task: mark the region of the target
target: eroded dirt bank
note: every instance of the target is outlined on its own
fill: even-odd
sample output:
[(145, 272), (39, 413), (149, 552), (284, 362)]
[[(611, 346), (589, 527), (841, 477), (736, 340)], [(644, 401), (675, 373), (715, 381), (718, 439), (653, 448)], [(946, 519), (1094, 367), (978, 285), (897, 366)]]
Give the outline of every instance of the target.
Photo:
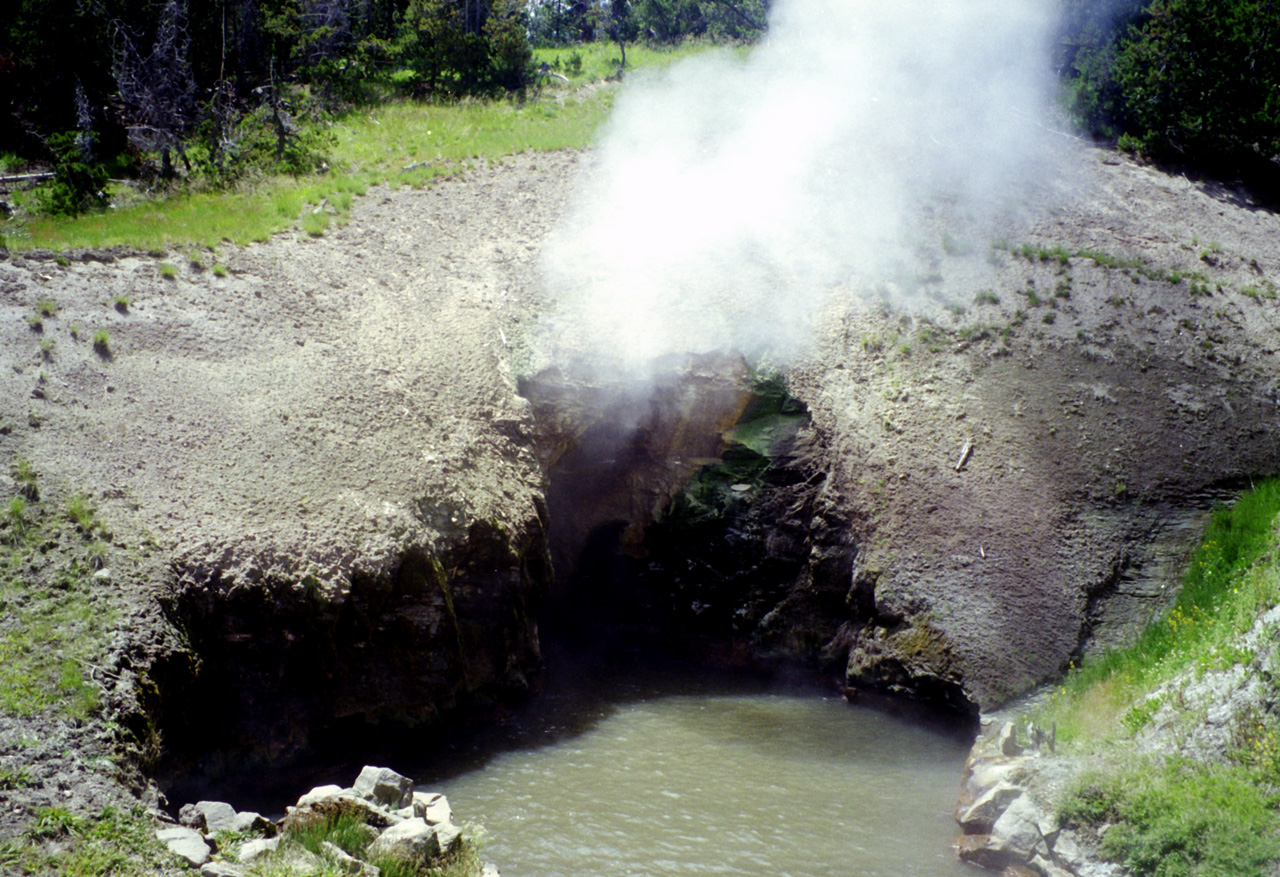
[[(553, 305), (535, 270), (539, 244), (562, 212), (581, 158), (572, 154), (519, 157), (424, 191), (376, 191), (356, 205), (350, 224), (315, 240), (290, 235), (222, 255), (228, 276), (194, 268), (183, 255), (14, 255), (0, 262), (0, 454), (25, 458), (43, 475), (48, 503), (84, 490), (125, 547), (146, 548), (157, 559), (121, 589), (130, 606), (127, 638), (102, 659), (114, 672), (164, 659), (163, 687), (146, 705), (171, 748), (212, 742), (283, 756), (335, 720), (418, 722), (519, 689), (538, 664), (537, 611), (552, 584), (547, 530), (580, 528), (578, 543), (602, 526), (651, 577), (641, 585), (682, 626), (753, 650), (817, 661), (849, 683), (927, 694), (965, 708), (994, 705), (1057, 673), (1080, 649), (1118, 637), (1162, 604), (1198, 516), (1220, 492), (1280, 467), (1275, 420), (1280, 371), (1274, 286), (1280, 272), (1280, 222), (1238, 198), (1092, 150), (1080, 150), (1069, 190), (1011, 207), (998, 231), (967, 239), (941, 213), (912, 276), (844, 289), (828, 313), (813, 356), (789, 369), (787, 429), (728, 432), (759, 380), (729, 351), (711, 379), (724, 405), (689, 423), (644, 407), (601, 460), (579, 460), (578, 475), (618, 466), (617, 447), (639, 447), (661, 490), (646, 476), (621, 492), (596, 494), (598, 519), (551, 520), (548, 494), (563, 518), (579, 506), (552, 467), (579, 452), (615, 410), (606, 398), (577, 397), (578, 412), (556, 425), (554, 392), (527, 402), (532, 324)], [(701, 561), (675, 570), (679, 529), (646, 544), (645, 526), (664, 513), (681, 480), (738, 448), (710, 485), (717, 514), (699, 521)], [(59, 306), (36, 332), (29, 321), (45, 298)], [(747, 547), (707, 557), (720, 533)], [(108, 350), (95, 351), (91, 336), (108, 329)]]

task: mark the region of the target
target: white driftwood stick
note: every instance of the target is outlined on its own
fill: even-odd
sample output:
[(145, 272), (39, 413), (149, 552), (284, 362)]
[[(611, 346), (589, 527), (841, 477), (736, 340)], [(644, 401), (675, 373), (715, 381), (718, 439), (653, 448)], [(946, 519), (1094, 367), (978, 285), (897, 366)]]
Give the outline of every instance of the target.
[(954, 467), (957, 472), (961, 471), (971, 455), (973, 450), (973, 443), (971, 440), (965, 442), (959, 457), (958, 461)]

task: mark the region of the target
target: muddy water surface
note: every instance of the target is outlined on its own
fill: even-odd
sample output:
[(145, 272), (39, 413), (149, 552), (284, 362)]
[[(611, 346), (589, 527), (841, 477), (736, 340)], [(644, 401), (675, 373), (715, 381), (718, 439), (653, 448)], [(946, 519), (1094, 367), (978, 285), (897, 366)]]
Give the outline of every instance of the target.
[(477, 821), (489, 832), (483, 857), (499, 865), (504, 877), (588, 877), (594, 875), (837, 875), (957, 877), (979, 873), (957, 863), (950, 845), (957, 832), (951, 816), (969, 737), (956, 723), (920, 715), (894, 715), (880, 707), (852, 706), (815, 690), (761, 686), (685, 684), (670, 680), (633, 686), (612, 703), (605, 699), (585, 707), (579, 695), (543, 697), (536, 712), (514, 719), (528, 736), (544, 735), (553, 742), (501, 751), (471, 751), (437, 779), (422, 773), (423, 787), (447, 792), (460, 819)]

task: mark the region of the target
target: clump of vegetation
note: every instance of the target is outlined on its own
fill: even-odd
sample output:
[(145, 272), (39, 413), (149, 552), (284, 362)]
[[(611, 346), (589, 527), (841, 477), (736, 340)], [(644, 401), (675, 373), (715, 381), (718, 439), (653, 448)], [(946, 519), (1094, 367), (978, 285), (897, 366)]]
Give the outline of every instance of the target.
[(220, 263), (215, 263), (210, 269), (212, 274), (216, 277), (224, 277), (228, 275), (228, 270), (226, 266)]
[(109, 356), (111, 352), (110, 343), (110, 338), (108, 330), (104, 328), (93, 330), (91, 337), (93, 349), (102, 356)]
[(54, 874), (78, 877), (93, 875), (137, 875), (162, 873), (172, 864), (171, 854), (157, 839), (152, 821), (141, 806), (125, 812), (108, 806), (91, 818), (81, 817), (64, 808), (45, 808), (38, 811), (35, 820), (25, 835), (0, 843), (0, 862), (13, 873), (25, 875)]
[(1069, 107), (1087, 130), (1118, 140), (1121, 147), (1170, 158), (1259, 175), (1274, 173), (1267, 165), (1280, 150), (1280, 109), (1272, 97), (1280, 86), (1280, 37), (1275, 10), (1259, 0), (1121, 0), (1117, 3), (1069, 0), (1061, 36), (1059, 68), (1065, 71)]
[[(58, 567), (50, 567), (43, 558), (48, 545), (67, 539), (66, 527), (86, 522), (97, 528), (96, 515), (79, 495), (68, 500), (66, 515), (59, 515), (20, 494), (11, 498), (0, 528), (9, 551), (0, 564), (0, 604), (6, 607), (0, 619), (0, 713), (26, 717), (50, 708), (69, 716), (83, 718), (98, 710), (100, 690), (88, 675), (89, 664), (100, 661), (116, 616), (110, 601), (103, 601), (102, 583), (93, 578), (93, 571), (104, 564), (106, 550), (73, 539)], [(34, 490), (34, 474), (17, 459), (10, 467), (16, 473), (25, 472), (24, 481)]]
[(997, 305), (1000, 303), (1000, 299), (992, 289), (984, 289), (975, 294), (975, 304), (984, 305), (982, 304)]
[(69, 497), (66, 503), (66, 514), (68, 519), (75, 524), (78, 530), (86, 534), (91, 534), (96, 526), (96, 510), (90, 500), (82, 493), (77, 493)]
[(302, 221), (303, 231), (310, 236), (315, 237), (322, 236), (328, 228), (330, 223), (330, 215), (322, 211), (318, 212), (313, 211), (304, 214)]
[(51, 318), (55, 316), (58, 310), (58, 305), (55, 299), (49, 298), (42, 298), (37, 303), (37, 308), (39, 313), (42, 317)]
[(34, 501), (39, 500), (38, 474), (28, 459), (18, 455), (11, 464), (11, 474), (21, 494), (28, 499)]
[(171, 263), (162, 263), (158, 265), (158, 274), (165, 279), (170, 280), (176, 279), (178, 272), (177, 266)]
[(1277, 818), (1274, 799), (1256, 773), (1236, 765), (1196, 763), (1173, 758), (1166, 762), (1141, 761), (1128, 769), (1090, 775), (1078, 783), (1060, 804), (1059, 815), (1067, 824), (1096, 826), (1111, 823), (1102, 841), (1102, 854), (1137, 874), (1166, 875), (1232, 875), (1236, 877), (1267, 877), (1280, 855), (1280, 838), (1277, 834)]

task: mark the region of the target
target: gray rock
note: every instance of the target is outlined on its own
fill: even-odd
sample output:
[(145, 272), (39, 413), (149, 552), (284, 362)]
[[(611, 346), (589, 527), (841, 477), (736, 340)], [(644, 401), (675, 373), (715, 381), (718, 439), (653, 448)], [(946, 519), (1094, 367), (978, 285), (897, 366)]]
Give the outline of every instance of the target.
[(259, 834), (265, 837), (272, 837), (277, 834), (278, 829), (274, 822), (255, 812), (241, 812), (236, 814), (232, 830), (241, 833), (252, 833)]
[(462, 833), (460, 829), (451, 822), (443, 822), (433, 826), (435, 827), (436, 835), (441, 850), (446, 852), (452, 850)]
[(180, 825), (198, 830), (203, 830), (201, 815), (193, 803), (183, 804), (178, 815), (178, 821)]
[(303, 877), (324, 874), (328, 864), (320, 857), (303, 848), (289, 847), (287, 856), (280, 863), (283, 874), (296, 875)]
[(1073, 873), (1061, 867), (1053, 861), (1037, 854), (1030, 860), (1029, 864), (1032, 869), (1045, 877), (1076, 877)]
[(205, 863), (201, 868), (200, 873), (201, 877), (242, 877), (245, 873), (245, 869), (241, 866), (226, 862), (217, 861)]
[(248, 864), (263, 856), (273, 853), (278, 849), (280, 842), (280, 837), (252, 839), (241, 844), (237, 850), (237, 858), (243, 863)]
[(1022, 750), (1021, 746), (1017, 743), (1016, 727), (1013, 722), (1006, 722), (1001, 729), (999, 736), (999, 746), (1001, 754), (1011, 757), (1021, 754)]
[(157, 830), (156, 835), (159, 840), (167, 846), (170, 851), (185, 861), (192, 867), (199, 867), (209, 860), (211, 853), (211, 849), (198, 830), (187, 827), (173, 827)]
[(481, 877), (500, 877), (499, 869), (491, 863), (483, 863)]
[(452, 821), (452, 812), (447, 798), (441, 794), (436, 794), (428, 797), (424, 809), (423, 817), (425, 821), (431, 824), (447, 823)]
[(983, 834), (990, 833), (997, 819), (1002, 815), (1009, 804), (1022, 794), (1022, 789), (1009, 783), (1001, 782), (981, 794), (974, 803), (957, 816), (957, 820), (967, 834)]
[(234, 808), (224, 802), (210, 801), (200, 801), (194, 805), (198, 823), (195, 827), (200, 829), (207, 835), (213, 835), (220, 831), (227, 831), (234, 830), (236, 815)]
[(338, 797), (345, 791), (337, 785), (325, 785), (314, 788), (300, 798), (299, 798), (296, 806), (301, 807), (306, 807), (311, 805), (320, 801)]
[(388, 768), (365, 766), (354, 784), (353, 791), (357, 796), (382, 804), (392, 809), (397, 809), (410, 806), (413, 799), (413, 781)]
[(1058, 835), (1053, 844), (1052, 857), (1067, 873), (1081, 877), (1120, 877), (1124, 872), (1119, 865), (1101, 861), (1097, 854), (1081, 841), (1080, 837), (1073, 831), (1064, 830)]
[(330, 841), (324, 841), (321, 847), (325, 854), (344, 872), (362, 877), (380, 877), (380, 869), (376, 866), (352, 856)]
[(384, 855), (404, 860), (420, 862), (440, 854), (441, 850), (440, 842), (437, 836), (437, 827), (429, 825), (423, 820), (414, 819), (389, 827), (369, 846), (369, 855), (373, 857)]
[(991, 831), (988, 846), (993, 850), (1005, 854), (1016, 862), (1025, 863), (1038, 851), (1048, 852), (1048, 847), (1042, 836), (1039, 823), (1045, 816), (1026, 794), (1016, 798), (996, 821)]

